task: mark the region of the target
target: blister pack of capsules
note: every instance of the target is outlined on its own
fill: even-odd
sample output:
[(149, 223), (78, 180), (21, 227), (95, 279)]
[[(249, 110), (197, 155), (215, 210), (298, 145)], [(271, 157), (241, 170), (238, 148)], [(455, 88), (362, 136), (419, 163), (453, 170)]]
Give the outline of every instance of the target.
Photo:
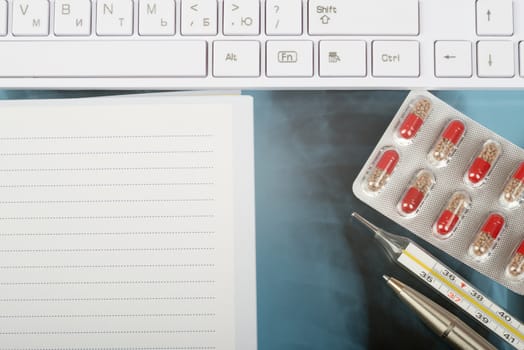
[(524, 296), (524, 150), (477, 123), (426, 91), (416, 91), (409, 94), (353, 184), (353, 191), (359, 199), (394, 221), (445, 252), (517, 293)]

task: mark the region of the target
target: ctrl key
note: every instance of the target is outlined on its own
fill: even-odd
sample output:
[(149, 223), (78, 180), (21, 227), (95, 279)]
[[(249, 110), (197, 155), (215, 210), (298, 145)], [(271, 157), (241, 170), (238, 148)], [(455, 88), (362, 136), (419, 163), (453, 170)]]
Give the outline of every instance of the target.
[(372, 73), (374, 77), (418, 77), (420, 73), (419, 43), (416, 41), (374, 41), (372, 47), (372, 63), (373, 61)]

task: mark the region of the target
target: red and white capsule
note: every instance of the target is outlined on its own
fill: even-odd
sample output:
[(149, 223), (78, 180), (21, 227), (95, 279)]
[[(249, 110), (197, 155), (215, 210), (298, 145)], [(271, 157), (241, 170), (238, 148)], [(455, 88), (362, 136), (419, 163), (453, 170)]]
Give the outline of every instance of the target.
[(493, 140), (489, 140), (484, 143), (480, 152), (471, 164), (466, 173), (464, 179), (467, 184), (473, 187), (478, 187), (482, 185), (486, 180), (489, 174), (492, 170), (496, 163), (500, 155), (501, 151), (501, 147), (499, 143)]
[(511, 259), (506, 268), (506, 276), (511, 279), (519, 281), (524, 279), (524, 242), (523, 240), (517, 249), (516, 249), (511, 258)]
[(514, 208), (519, 206), (522, 202), (524, 198), (524, 162), (522, 162), (512, 174), (505, 186), (500, 198), (500, 201), (502, 205), (508, 208)]
[(498, 238), (505, 226), (505, 217), (498, 213), (491, 213), (481, 227), (469, 249), (469, 254), (475, 259), (481, 261), (487, 258), (495, 247)]
[(424, 97), (420, 97), (413, 102), (409, 107), (407, 112), (404, 118), (398, 128), (396, 133), (396, 137), (399, 143), (404, 144), (411, 143), (422, 126), (424, 122), (431, 112), (432, 104), (429, 98)]
[(402, 216), (409, 217), (415, 216), (430, 192), (435, 183), (435, 179), (432, 173), (427, 170), (420, 170), (411, 181), (408, 187), (397, 206), (397, 210)]
[(437, 219), (433, 226), (433, 232), (436, 237), (443, 239), (450, 237), (457, 227), (471, 205), (471, 200), (468, 194), (463, 191), (456, 191), (451, 197)]
[(393, 173), (399, 161), (400, 157), (399, 153), (395, 149), (391, 148), (385, 148), (382, 152), (378, 158), (374, 165), (370, 171), (364, 185), (365, 189), (368, 193), (375, 194), (380, 192), (386, 185), (390, 177)]
[(466, 129), (464, 123), (459, 120), (452, 120), (446, 126), (428, 155), (428, 159), (431, 164), (437, 167), (442, 167), (447, 165), (458, 147), (463, 138)]

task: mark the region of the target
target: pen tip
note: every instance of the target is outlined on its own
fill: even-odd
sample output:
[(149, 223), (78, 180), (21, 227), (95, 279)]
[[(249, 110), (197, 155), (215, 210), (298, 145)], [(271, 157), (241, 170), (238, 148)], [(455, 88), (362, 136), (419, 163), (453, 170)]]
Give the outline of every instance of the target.
[(382, 276), (385, 281), (388, 282), (389, 281), (391, 277), (387, 275), (384, 275)]

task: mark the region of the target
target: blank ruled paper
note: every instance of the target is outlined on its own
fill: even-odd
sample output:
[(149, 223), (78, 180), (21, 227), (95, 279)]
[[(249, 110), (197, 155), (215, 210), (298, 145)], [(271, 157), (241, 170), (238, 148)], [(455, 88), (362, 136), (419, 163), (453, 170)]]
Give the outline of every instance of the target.
[[(240, 109), (234, 102), (242, 97), (230, 98), (224, 103), (218, 98), (189, 97), (185, 98), (156, 98), (79, 100), (65, 103), (49, 102), (0, 105), (0, 350), (73, 349), (106, 350), (189, 350), (240, 349), (239, 344), (255, 345), (254, 246), (252, 172), (252, 129), (243, 130), (250, 136), (236, 136), (235, 119), (251, 121), (250, 101), (244, 101)], [(239, 343), (237, 326), (240, 317), (247, 326), (247, 340)], [(245, 146), (247, 163), (238, 165), (235, 154), (237, 146)], [(240, 191), (235, 180), (242, 177), (250, 184)], [(248, 265), (249, 274), (238, 274), (236, 264)], [(239, 217), (239, 208), (248, 206), (249, 210)], [(249, 111), (249, 115), (237, 115), (239, 110)], [(252, 193), (241, 194), (247, 187)], [(250, 228), (238, 233), (241, 226)]]

